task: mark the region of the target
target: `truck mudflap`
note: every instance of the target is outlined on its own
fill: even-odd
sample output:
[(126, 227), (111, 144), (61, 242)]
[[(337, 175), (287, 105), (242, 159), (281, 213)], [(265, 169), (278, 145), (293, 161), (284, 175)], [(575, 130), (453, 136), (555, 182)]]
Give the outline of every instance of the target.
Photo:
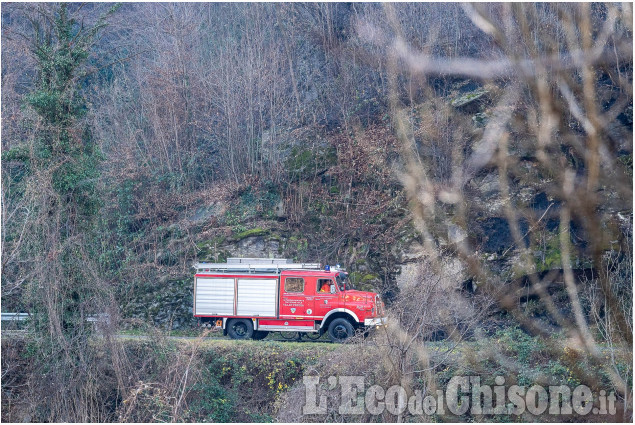
[(368, 318), (364, 320), (364, 326), (386, 326), (387, 322), (387, 318), (383, 317), (381, 318)]

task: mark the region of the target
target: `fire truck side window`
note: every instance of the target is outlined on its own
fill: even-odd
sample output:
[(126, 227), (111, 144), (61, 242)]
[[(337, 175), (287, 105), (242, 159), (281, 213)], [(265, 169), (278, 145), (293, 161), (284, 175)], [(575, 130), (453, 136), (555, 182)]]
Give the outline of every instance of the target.
[(285, 292), (288, 293), (299, 293), (304, 292), (304, 279), (302, 278), (286, 278), (285, 283)]
[(317, 282), (317, 292), (320, 293), (330, 293), (330, 285), (333, 283), (331, 279), (318, 279)]

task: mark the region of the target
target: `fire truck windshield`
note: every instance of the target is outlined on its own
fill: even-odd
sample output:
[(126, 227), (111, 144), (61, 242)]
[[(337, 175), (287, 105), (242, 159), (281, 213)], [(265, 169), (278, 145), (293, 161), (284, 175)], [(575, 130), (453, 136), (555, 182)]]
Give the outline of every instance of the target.
[(348, 278), (348, 275), (345, 273), (341, 273), (336, 276), (336, 280), (340, 291), (350, 290), (355, 289)]

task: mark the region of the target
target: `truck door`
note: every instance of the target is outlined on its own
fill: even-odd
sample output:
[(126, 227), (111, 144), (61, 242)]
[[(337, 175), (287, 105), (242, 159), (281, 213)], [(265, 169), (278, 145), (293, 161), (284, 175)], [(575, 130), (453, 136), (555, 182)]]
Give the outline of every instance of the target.
[(307, 309), (311, 309), (313, 301), (308, 301), (305, 292), (307, 285), (304, 277), (292, 277), (286, 276), (282, 278), (280, 310), (280, 318), (286, 318), (307, 317)]
[[(339, 298), (340, 294), (335, 281), (329, 278), (319, 278), (317, 280), (315, 302), (313, 315), (323, 317), (331, 310), (339, 306)], [(330, 291), (331, 286), (334, 286), (336, 292), (332, 294)]]

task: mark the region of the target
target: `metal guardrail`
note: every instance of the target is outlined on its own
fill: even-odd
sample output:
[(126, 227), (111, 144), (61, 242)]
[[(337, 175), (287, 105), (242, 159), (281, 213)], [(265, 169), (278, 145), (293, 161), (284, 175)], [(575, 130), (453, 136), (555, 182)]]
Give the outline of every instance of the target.
[(28, 314), (30, 313), (1, 313), (1, 320), (4, 321), (23, 321), (28, 319), (30, 315)]
[(110, 321), (110, 317), (109, 314), (105, 313), (98, 313), (100, 314), (89, 316), (87, 317), (86, 321), (91, 322), (104, 322), (108, 323)]
[[(1, 321), (22, 321), (26, 320), (30, 317), (30, 313), (1, 313)], [(89, 316), (87, 317), (86, 321), (91, 322), (105, 322), (109, 321), (110, 317), (107, 313), (100, 313), (100, 314)]]

